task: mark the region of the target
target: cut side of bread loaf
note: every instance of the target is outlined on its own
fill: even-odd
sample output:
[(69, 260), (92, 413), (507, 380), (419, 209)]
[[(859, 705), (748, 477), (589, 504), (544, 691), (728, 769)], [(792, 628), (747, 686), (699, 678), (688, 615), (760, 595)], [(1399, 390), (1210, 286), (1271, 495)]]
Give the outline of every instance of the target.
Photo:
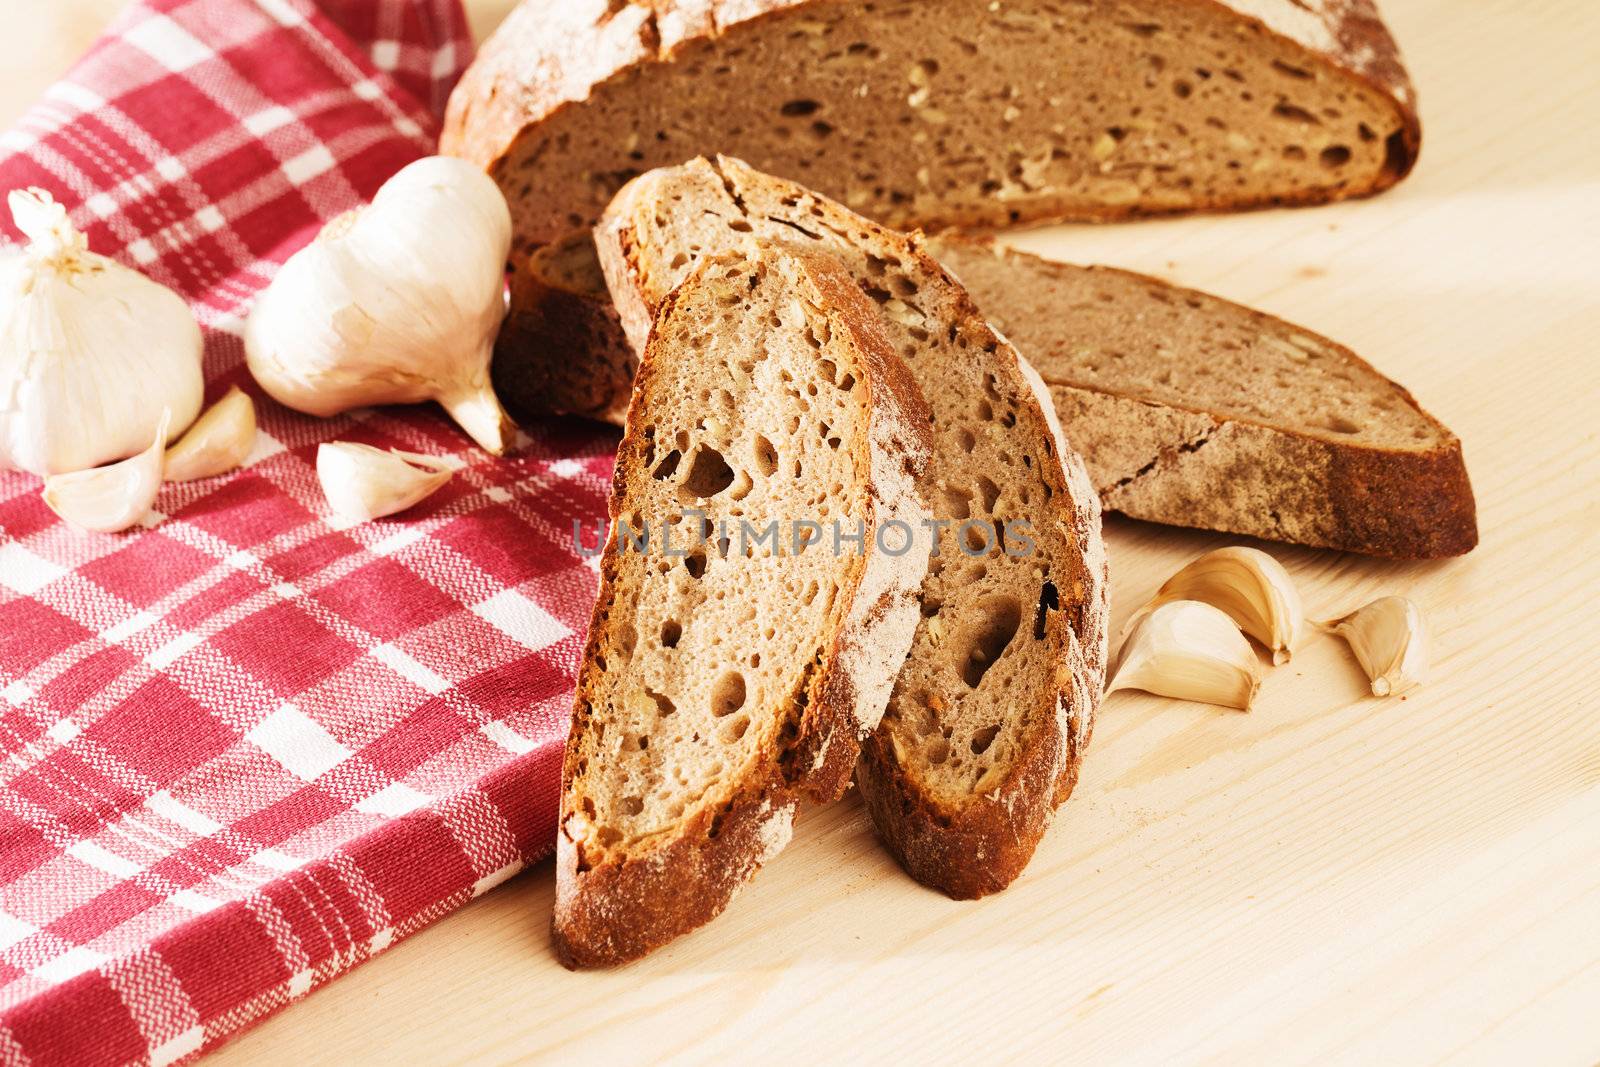
[[(1211, 295), (1122, 270), (1057, 263), (978, 239), (945, 234), (928, 239), (926, 248), (961, 280), (983, 311), (1038, 368), (1106, 507), (1145, 520), (1390, 557), (1433, 558), (1467, 553), (1477, 541), (1474, 499), (1458, 438), (1417, 404), (1411, 394), (1343, 346), (1309, 330)], [(636, 358), (602, 279), (589, 236), (562, 243), (567, 272), (551, 274), (551, 256), (536, 255), (513, 271), (513, 308), (497, 350), (495, 370), (510, 409), (530, 415), (570, 413), (618, 421)], [(554, 335), (543, 324), (576, 316), (594, 325), (582, 345)], [(518, 314), (518, 295), (537, 292), (531, 313)], [(540, 383), (536, 391), (518, 390), (512, 381)]]
[[(766, 245), (704, 262), (663, 305), (644, 356), (616, 464), (600, 590), (581, 667), (565, 761), (558, 840), (554, 940), (568, 966), (611, 965), (636, 958), (718, 915), (741, 884), (786, 844), (798, 800), (833, 800), (847, 787), (861, 740), (877, 725), (920, 616), (916, 599), (927, 564), (927, 551), (891, 555), (870, 535), (858, 548), (796, 535), (790, 525), (802, 519), (852, 530), (899, 522), (916, 529), (928, 515), (916, 486), (930, 457), (929, 416), (917, 387), (886, 340), (876, 310), (835, 260)], [(641, 528), (651, 540), (638, 551)]]
[(1395, 44), (1370, 0), (792, 0), (525, 0), (483, 48), (451, 98), (441, 147), (488, 168), (512, 205), (518, 250), (527, 251), (590, 225), (624, 181), (648, 169), (718, 152), (738, 156), (767, 171), (792, 177), (868, 216), (896, 227), (999, 226), (1056, 219), (1098, 220), (1164, 213), (1321, 202), (1374, 193), (1403, 178), (1416, 159), (1421, 135), (1412, 90)]
[(991, 319), (1024, 352), (1047, 383), (1058, 414), (1069, 427), (1107, 508), (1138, 518), (1388, 557), (1431, 558), (1464, 554), (1478, 543), (1474, 500), (1459, 440), (1400, 387), (1341, 345), (1273, 317), (1212, 296), (1122, 270), (1055, 263), (979, 240), (946, 236), (931, 240), (929, 249), (960, 278)]
[(1072, 790), (1104, 679), (1106, 648), (1106, 564), (1097, 496), (1057, 425), (1043, 384), (982, 316), (964, 290), (911, 237), (883, 228), (790, 182), (756, 172), (737, 160), (701, 160), (647, 174), (623, 189), (595, 233), (600, 257), (625, 330), (637, 345), (646, 335), (655, 310), (700, 259), (755, 237), (789, 241), (834, 255), (881, 309), (886, 332), (929, 401), (936, 452), (923, 485), (936, 523), (945, 523), (921, 593), (922, 618), (880, 727), (864, 747), (856, 776), (881, 836), (911, 875), (956, 897), (976, 897), (1006, 887), (1027, 864), (1056, 807)]

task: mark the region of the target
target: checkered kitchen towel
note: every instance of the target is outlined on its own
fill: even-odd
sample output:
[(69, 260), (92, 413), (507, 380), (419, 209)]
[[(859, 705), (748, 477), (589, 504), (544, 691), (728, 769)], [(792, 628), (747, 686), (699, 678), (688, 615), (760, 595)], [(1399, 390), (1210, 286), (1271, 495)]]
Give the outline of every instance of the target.
[[(239, 383), (257, 399), (262, 435), (247, 468), (223, 479), (165, 487), (144, 529), (119, 536), (83, 535), (56, 521), (29, 475), (0, 472), (0, 1064), (173, 1063), (219, 1041), (501, 881), (550, 847), (571, 686), (596, 577), (572, 552), (572, 519), (602, 514), (612, 439), (596, 432), (549, 428), (508, 461), (485, 456), (433, 408), (392, 408), (324, 422), (296, 415), (262, 398), (243, 368), (238, 326), (253, 294), (321, 222), (359, 203), (405, 162), (430, 151), (444, 97), (469, 55), (464, 17), (454, 0), (141, 0), (1, 143), (0, 189), (41, 185), (67, 206), (95, 250), (115, 255), (187, 295), (207, 332), (208, 400)], [(317, 442), (339, 438), (450, 456), (460, 469), (447, 488), (404, 517), (346, 528), (331, 524), (312, 469)]]

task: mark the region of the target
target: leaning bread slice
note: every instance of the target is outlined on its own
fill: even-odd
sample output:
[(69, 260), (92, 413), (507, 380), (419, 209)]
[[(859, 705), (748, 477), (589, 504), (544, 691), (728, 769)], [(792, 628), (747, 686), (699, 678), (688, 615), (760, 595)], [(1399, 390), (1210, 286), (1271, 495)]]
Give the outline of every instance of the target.
[(764, 175), (733, 159), (699, 160), (643, 176), (622, 190), (595, 232), (600, 258), (625, 329), (636, 344), (642, 342), (655, 309), (698, 259), (754, 236), (788, 240), (835, 255), (881, 308), (887, 333), (923, 390), (932, 413), (935, 453), (925, 481), (927, 498), (942, 535), (922, 589), (922, 619), (879, 730), (864, 747), (857, 777), (881, 836), (912, 875), (957, 897), (972, 897), (1004, 888), (1020, 873), (1074, 782), (1102, 685), (1105, 660), (1106, 567), (1097, 497), (1057, 426), (1043, 384), (981, 315), (964, 290), (911, 237), (883, 228), (793, 183)]
[(900, 227), (997, 226), (1062, 218), (1087, 219), (1323, 202), (1376, 193), (1410, 172), (1421, 144), (1416, 102), (1395, 43), (1369, 0), (652, 0), (525, 0), (489, 40), (451, 95), (441, 149), (484, 166), (502, 187), (514, 216), (516, 248), (525, 252), (590, 225), (628, 177), (699, 154), (728, 153), (797, 179), (879, 221)]
[[(892, 538), (836, 539), (897, 522), (914, 531), (927, 516), (915, 485), (929, 458), (928, 414), (917, 387), (885, 340), (876, 311), (836, 262), (816, 253), (755, 245), (744, 252), (708, 260), (665, 302), (643, 359), (617, 460), (600, 589), (578, 682), (565, 762), (557, 851), (556, 946), (568, 966), (615, 964), (633, 959), (717, 916), (740, 885), (787, 843), (797, 799), (833, 800), (847, 787), (861, 739), (877, 725), (919, 617), (916, 597), (927, 563), (927, 551), (892, 554)], [(828, 531), (820, 541), (802, 520)]]
[(1431, 558), (1467, 553), (1477, 542), (1474, 499), (1457, 436), (1420, 407), (1410, 393), (1341, 345), (1284, 321), (1213, 296), (1121, 270), (1056, 263), (976, 239), (944, 236), (930, 240), (929, 248), (965, 285), (993, 322), (1020, 346), (1046, 381), (1059, 416), (1068, 426), (1107, 508), (1138, 518), (1388, 557)]

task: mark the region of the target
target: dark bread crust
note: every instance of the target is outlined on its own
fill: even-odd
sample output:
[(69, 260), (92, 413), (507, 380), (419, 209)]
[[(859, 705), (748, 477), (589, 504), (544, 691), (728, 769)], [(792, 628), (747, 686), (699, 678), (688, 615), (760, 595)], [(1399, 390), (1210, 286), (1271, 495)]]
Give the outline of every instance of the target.
[[(1091, 714), (1081, 730), (1044, 727), (1036, 733), (1002, 785), (957, 807), (946, 806), (920, 788), (903, 767), (898, 750), (886, 731), (879, 731), (862, 746), (856, 781), (879, 838), (901, 866), (916, 880), (955, 899), (976, 899), (1005, 889), (1023, 872), (1049, 827), (1054, 811), (1069, 798), (1076, 784), (1094, 719)], [(1070, 694), (1075, 686), (1065, 658), (1059, 662), (1055, 691)], [(1065, 631), (1074, 626), (1066, 612), (1047, 615), (1047, 626)]]
[(633, 961), (716, 918), (766, 858), (767, 846), (763, 838), (774, 812), (793, 814), (794, 795), (771, 782), (739, 795), (719, 811), (699, 810), (670, 842), (642, 858), (603, 864), (580, 871), (568, 837), (558, 834), (558, 878), (570, 878), (573, 889), (558, 893), (552, 921), (552, 941), (560, 962), (569, 969), (618, 965)]
[[(914, 612), (920, 576), (879, 596), (860, 617), (848, 608), (861, 597), (871, 557), (853, 559), (835, 632), (822, 655), (807, 668), (789, 705), (803, 709), (718, 804), (699, 806), (668, 834), (624, 855), (604, 848), (591, 855), (573, 826), (586, 818), (574, 805), (574, 785), (585, 762), (601, 662), (611, 646), (610, 622), (619, 572), (617, 530), (629, 481), (647, 470), (646, 441), (630, 427), (618, 449), (608, 510), (612, 528), (600, 564), (601, 594), (593, 609), (563, 768), (561, 821), (557, 833), (557, 895), (551, 935), (559, 958), (568, 967), (613, 965), (635, 959), (718, 916), (741, 885), (786, 842), (798, 799), (831, 802), (848, 788), (860, 739), (858, 671), (864, 666), (892, 677), (899, 665), (878, 659), (859, 660), (892, 608)], [(815, 253), (792, 253), (827, 305), (832, 324), (848, 332), (864, 363), (865, 405), (871, 413), (871, 435), (851, 443), (860, 470), (874, 472), (873, 459), (886, 453), (913, 478), (925, 469), (931, 449), (926, 406), (915, 384), (883, 338), (872, 307), (835, 260)], [(654, 393), (661, 358), (654, 335), (640, 363), (630, 421)], [(682, 295), (717, 260), (710, 258), (660, 306), (658, 322), (670, 317)], [(868, 482), (868, 524), (900, 506)]]
[[(1477, 545), (1475, 502), (1459, 439), (1423, 409), (1409, 391), (1390, 381), (1394, 394), (1434, 428), (1441, 444), (1429, 449), (1387, 448), (1344, 440), (1333, 434), (1302, 433), (1207, 409), (1160, 404), (1110, 387), (1049, 379), (1047, 353), (1036, 351), (1061, 419), (1071, 428), (1106, 507), (1139, 519), (1392, 558), (1423, 559), (1462, 555)], [(1349, 348), (1262, 312), (1141, 274), (1107, 267), (1079, 267), (996, 246), (988, 239), (942, 235), (929, 242), (932, 252), (954, 262), (971, 255), (998, 255), (1009, 266), (1032, 275), (1059, 278), (1063, 287), (1084, 274), (1114, 276), (1163, 290), (1180, 306), (1191, 296), (1205, 306), (1220, 306), (1258, 323), (1261, 334), (1304, 334), (1351, 366), (1379, 378), (1382, 374)]]
[(1357, 452), (1324, 445), (1331, 452), (1328, 499), (1335, 502), (1330, 509), (1328, 542), (1359, 547), (1351, 549), (1377, 556), (1407, 559), (1441, 558), (1466, 554), (1478, 545), (1475, 502), (1459, 440), (1453, 438), (1446, 448), (1422, 454), (1380, 454), (1372, 450)]
[[(440, 144), (440, 152), (468, 159), (494, 174), (523, 132), (565, 108), (587, 101), (596, 88), (646, 65), (671, 62), (687, 43), (724, 36), (744, 24), (816, 10), (839, 0), (526, 0), (485, 43), (449, 99)], [(1169, 0), (1215, 8), (1303, 50), (1306, 61), (1364, 82), (1391, 101), (1400, 129), (1389, 141), (1386, 166), (1368, 182), (1258, 198), (1213, 198), (1182, 207), (1143, 202), (1098, 205), (1086, 210), (1054, 211), (1037, 206), (1015, 222), (1108, 221), (1177, 213), (1242, 210), (1272, 206), (1301, 206), (1369, 196), (1388, 189), (1410, 173), (1420, 153), (1421, 129), (1414, 91), (1397, 45), (1372, 0)], [(986, 227), (994, 221), (971, 212), (945, 211), (935, 217), (897, 216), (881, 220), (900, 228)], [(731, 150), (729, 145), (697, 145), (701, 153)]]

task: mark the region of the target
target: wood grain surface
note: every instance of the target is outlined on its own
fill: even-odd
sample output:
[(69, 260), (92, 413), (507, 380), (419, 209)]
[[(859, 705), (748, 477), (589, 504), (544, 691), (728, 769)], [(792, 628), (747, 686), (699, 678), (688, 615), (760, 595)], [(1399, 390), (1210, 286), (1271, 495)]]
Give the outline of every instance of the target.
[[(558, 968), (547, 941), (553, 882), (548, 861), (296, 1004), (209, 1058), (212, 1064), (740, 1061), (1004, 1062), (1023, 1057), (1091, 1063), (1596, 1063), (1600, 1056), (1600, 716), (1594, 665), (1600, 648), (1600, 186), (1600, 6), (1592, 0), (1383, 0), (1421, 93), (1426, 143), (1416, 175), (1382, 198), (1338, 207), (1016, 234), (1017, 244), (1054, 257), (1130, 267), (1256, 305), (1335, 337), (1405, 384), (1463, 438), (1480, 508), (1483, 545), (1465, 560), (1410, 566), (1316, 551), (1279, 550), (1314, 617), (1330, 617), (1381, 593), (1406, 593), (1422, 603), (1434, 627), (1434, 682), (1402, 699), (1374, 700), (1342, 644), (1321, 638), (1267, 677), (1257, 709), (1247, 714), (1119, 692), (1105, 704), (1080, 784), (1022, 880), (996, 899), (957, 904), (910, 883), (877, 847), (856, 798), (803, 816), (794, 842), (712, 926), (629, 969), (572, 975)], [(1115, 627), (1177, 566), (1222, 538), (1110, 519)], [(69, 56), (112, 3), (58, 0), (33, 5), (0, 51)], [(0, 115), (13, 114), (34, 88), (10, 65)], [(479, 27), (492, 23), (508, 2), (472, 6)]]

